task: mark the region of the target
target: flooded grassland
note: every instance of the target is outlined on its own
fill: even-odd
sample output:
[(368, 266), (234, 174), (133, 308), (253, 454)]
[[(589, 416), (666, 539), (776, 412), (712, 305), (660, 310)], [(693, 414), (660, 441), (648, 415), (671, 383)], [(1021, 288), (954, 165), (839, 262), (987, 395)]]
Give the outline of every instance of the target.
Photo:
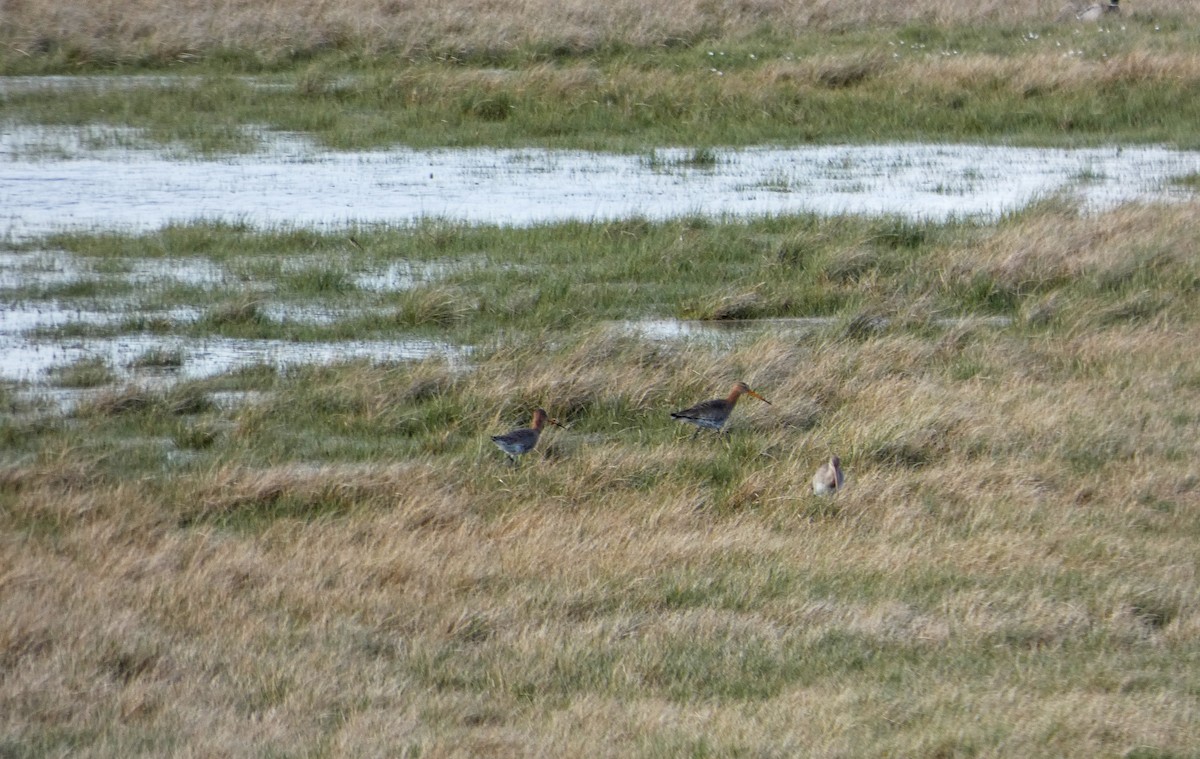
[[(444, 235), (468, 227), (516, 228), (573, 223), (583, 229), (604, 229), (634, 218), (649, 226), (703, 218), (736, 223), (795, 214), (817, 219), (856, 215), (883, 217), (900, 226), (987, 225), (1044, 199), (1059, 198), (1088, 215), (1110, 213), (1122, 204), (1189, 198), (1182, 180), (1200, 174), (1200, 154), (1156, 148), (1063, 150), (972, 147), (968, 145), (895, 145), (714, 151), (698, 166), (693, 150), (657, 150), (649, 158), (543, 150), (386, 150), (347, 155), (321, 150), (299, 138), (273, 137), (260, 153), (213, 159), (171, 156), (163, 148), (95, 147), (116, 140), (107, 130), (9, 129), (0, 141), (6, 176), (1, 206), (11, 251), (0, 257), (2, 377), (40, 387), (63, 373), (54, 368), (87, 360), (110, 366), (113, 381), (126, 382), (153, 364), (141, 355), (170, 354), (178, 359), (171, 376), (189, 379), (260, 363), (278, 367), (337, 357), (388, 360), (460, 355), (468, 346), (454, 342), (454, 323), (467, 321), (472, 280), (524, 281), (537, 290), (544, 262), (506, 262), (486, 248), (452, 260), (426, 248), (410, 258), (384, 250), (363, 251), (354, 229), (387, 229), (419, 239), (438, 227)], [(697, 298), (609, 308), (591, 317), (656, 324), (642, 334), (700, 335), (695, 327), (664, 328), (660, 319), (707, 315)], [(403, 295), (442, 289), (453, 281), (460, 315), (429, 315), (434, 329), (413, 320), (419, 334), (394, 335), (404, 324)], [(289, 231), (312, 229), (313, 249), (291, 242), (287, 250), (239, 252), (235, 239), (246, 240), (256, 228), (287, 240)], [(157, 229), (192, 227), (229, 231), (229, 247), (192, 241), (211, 250), (187, 250), (186, 234), (173, 244), (157, 243)], [(832, 320), (837, 310), (818, 304), (814, 312), (780, 305), (753, 315)], [(140, 243), (120, 252), (119, 237), (97, 247), (82, 242), (89, 236), (124, 235)], [(44, 245), (44, 241), (66, 233), (79, 235), (69, 251)], [(380, 330), (380, 312), (392, 321), (388, 340)]]
[[(6, 176), (1, 207), (11, 251), (0, 257), (0, 288), (4, 290), (1, 374), (34, 385), (55, 377), (54, 367), (86, 360), (109, 364), (115, 379), (125, 381), (143, 353), (179, 355), (178, 377), (200, 377), (262, 361), (278, 368), (315, 357), (418, 358), (435, 354), (458, 356), (467, 346), (454, 342), (488, 288), (493, 299), (511, 298), (504, 284), (549, 291), (542, 275), (560, 276), (572, 264), (527, 257), (511, 262), (489, 244), (448, 257), (418, 241), (475, 227), (502, 230), (561, 224), (593, 233), (636, 220), (647, 227), (707, 219), (701, 226), (801, 215), (805, 219), (883, 218), (898, 228), (979, 227), (1018, 213), (1030, 204), (1057, 198), (1088, 215), (1107, 214), (1123, 204), (1185, 199), (1191, 195), (1183, 180), (1200, 174), (1200, 153), (1146, 147), (1068, 150), (941, 145), (846, 146), (710, 151), (703, 163), (688, 149), (656, 150), (650, 157), (539, 150), (392, 150), (345, 154), (323, 150), (297, 137), (273, 136), (261, 152), (222, 158), (179, 157), (162, 148), (113, 145), (135, 141), (137, 134), (98, 129), (10, 128), (0, 141)], [(718, 302), (736, 282), (714, 268), (720, 287), (700, 281), (689, 298), (634, 298), (623, 308), (618, 294), (590, 315), (585, 304), (572, 304), (578, 322), (723, 316), (701, 303), (708, 288)], [(834, 319), (838, 305), (777, 303), (724, 317), (767, 316)], [(378, 242), (367, 252), (359, 240), (365, 230), (415, 240), (413, 259)], [(404, 316), (405, 299), (442, 292), (444, 313)], [(648, 259), (624, 286), (659, 278)], [(419, 328), (415, 334), (381, 338), (386, 329)], [(586, 285), (590, 267), (578, 265), (576, 287)], [(259, 229), (278, 244), (248, 242)], [(788, 231), (767, 244), (787, 247)], [(54, 247), (54, 239), (70, 240), (69, 249)], [(747, 279), (744, 290), (764, 289)]]
[[(1148, 144), (1074, 149), (914, 143), (585, 152), (544, 148), (330, 149), (299, 135), (237, 125), (238, 152), (195, 151), (127, 126), (8, 125), (0, 143), (0, 752), (23, 756), (293, 755), (508, 756), (1191, 756), (1200, 736), (1200, 605), (1195, 545), (1200, 536), (1200, 241), (1197, 152)], [(742, 379), (771, 403), (739, 402), (723, 436), (681, 428), (668, 412), (726, 393)], [(539, 405), (567, 426), (547, 428), (535, 452), (512, 466), (489, 437), (528, 423)], [(812, 471), (837, 452), (849, 487), (831, 499), (810, 494)]]

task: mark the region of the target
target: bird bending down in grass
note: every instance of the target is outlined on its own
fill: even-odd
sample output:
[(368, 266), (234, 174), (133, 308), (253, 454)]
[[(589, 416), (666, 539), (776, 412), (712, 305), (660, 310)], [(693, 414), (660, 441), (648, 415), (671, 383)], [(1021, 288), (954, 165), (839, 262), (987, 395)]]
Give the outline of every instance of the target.
[[(1104, 1), (1080, 7), (1076, 6), (1078, 9), (1075, 14), (1075, 18), (1081, 21), (1096, 21), (1109, 14), (1120, 14), (1119, 0), (1102, 0)], [(1064, 10), (1064, 15), (1073, 7), (1071, 6)]]
[(492, 436), (491, 440), (502, 450), (506, 453), (515, 466), (518, 457), (532, 450), (536, 447), (542, 431), (547, 423), (566, 429), (564, 425), (552, 418), (541, 408), (536, 408), (533, 414), (531, 427), (518, 429), (499, 435)]
[(834, 454), (828, 461), (818, 468), (812, 479), (812, 487), (814, 494), (821, 495), (834, 493), (842, 489), (845, 480), (841, 465), (840, 458)]
[(704, 401), (684, 410), (671, 413), (672, 418), (697, 426), (693, 439), (704, 428), (711, 429), (720, 432), (730, 415), (740, 395), (750, 395), (770, 405), (770, 402), (754, 391), (745, 382), (739, 381), (733, 385), (728, 397), (709, 400)]

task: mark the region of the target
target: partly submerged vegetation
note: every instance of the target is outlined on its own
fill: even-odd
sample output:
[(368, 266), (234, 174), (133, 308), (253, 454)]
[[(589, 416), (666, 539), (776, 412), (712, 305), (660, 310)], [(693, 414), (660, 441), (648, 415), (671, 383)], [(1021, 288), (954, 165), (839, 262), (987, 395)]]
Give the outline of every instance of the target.
[[(142, 331), (196, 338), (215, 336), (311, 340), (388, 338), (418, 330), (459, 343), (485, 343), (505, 335), (568, 331), (603, 322), (664, 318), (715, 320), (808, 317), (847, 321), (868, 313), (916, 327), (947, 318), (1040, 316), (1037, 322), (1097, 319), (1097, 311), (1124, 302), (1152, 302), (1149, 315), (1188, 313), (1194, 280), (1185, 220), (1188, 207), (1132, 207), (1100, 218), (1080, 215), (1066, 200), (1051, 200), (992, 224), (979, 221), (916, 221), (899, 218), (784, 216), (735, 221), (690, 217), (662, 222), (633, 218), (609, 222), (569, 222), (530, 228), (475, 226), (434, 220), (332, 232), (292, 229), (258, 231), (244, 224), (198, 222), (171, 226), (146, 234), (64, 232), (20, 245), (33, 251), (46, 247), (73, 257), (79, 269), (74, 276), (7, 289), (11, 301), (90, 304), (106, 297), (123, 304), (104, 321), (46, 328), (96, 336)], [(158, 273), (133, 289), (122, 273), (133, 267)], [(1084, 276), (1090, 261), (1104, 256), (1104, 272)], [(1158, 277), (1165, 266), (1179, 276)]]

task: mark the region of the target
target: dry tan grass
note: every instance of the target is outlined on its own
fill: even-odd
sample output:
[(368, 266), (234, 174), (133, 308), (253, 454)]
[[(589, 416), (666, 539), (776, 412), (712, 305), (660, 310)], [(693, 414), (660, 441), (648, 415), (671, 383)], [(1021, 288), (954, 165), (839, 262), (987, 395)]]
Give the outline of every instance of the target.
[[(2, 6), (4, 39), (21, 50), (36, 51), (51, 43), (116, 54), (184, 55), (224, 47), (257, 49), (272, 57), (290, 50), (312, 50), (353, 40), (378, 50), (388, 49), (410, 54), (494, 51), (501, 52), (523, 45), (537, 44), (583, 52), (614, 39), (638, 47), (669, 45), (715, 35), (734, 39), (758, 32), (767, 24), (779, 34), (816, 29), (838, 31), (878, 25), (1046, 22), (1055, 19), (1064, 5), (1060, 0), (942, 0), (932, 3), (905, 3), (876, 0), (818, 0), (802, 3), (762, 0), (722, 3), (688, 0), (649, 4), (627, 0), (602, 5), (576, 0), (539, 0), (517, 3), (476, 0), (424, 3), (395, 0), (299, 0), (199, 2), (195, 0), (99, 0), (90, 3), (6, 0)], [(1171, 14), (1188, 20), (1200, 17), (1198, 0), (1145, 0), (1130, 11), (1140, 14)]]
[(1084, 86), (1096, 88), (1116, 88), (1179, 80), (1194, 81), (1200, 78), (1200, 63), (1195, 56), (1143, 51), (1111, 56), (1100, 62), (1066, 57), (1060, 54), (1040, 54), (1021, 57), (1017, 59), (983, 55), (911, 61), (895, 65), (897, 82), (911, 79), (915, 70), (919, 70), (922, 76), (942, 85), (970, 90), (985, 89), (990, 86), (1007, 87), (1022, 95), (1045, 94)]
[[(1117, 214), (1082, 217), (1069, 210), (1041, 215), (1023, 224), (1002, 231), (971, 252), (971, 259), (957, 262), (946, 268), (948, 279), (966, 282), (982, 274), (1013, 292), (1036, 291), (1050, 284), (1086, 279), (1100, 288), (1114, 288), (1152, 272), (1178, 268), (1186, 271), (1198, 241), (1187, 205), (1167, 208), (1127, 207)], [(1143, 290), (1127, 300), (1107, 299), (1088, 309), (1074, 309), (1074, 318), (1081, 326), (1142, 305), (1155, 312), (1163, 327), (1178, 316), (1178, 310), (1189, 307), (1185, 300), (1164, 300)], [(1032, 322), (1055, 318), (1071, 308), (1053, 292), (1027, 309), (1024, 317)]]
[[(876, 754), (862, 720), (893, 724), (892, 750), (922, 752), (952, 745), (969, 724), (1004, 725), (1004, 750), (984, 755), (1040, 755), (1137, 743), (1183, 749), (1193, 734), (1187, 704), (1087, 688), (1034, 695), (1019, 672), (995, 671), (992, 684), (924, 681), (918, 692), (897, 701), (884, 686), (852, 681), (791, 688), (767, 702), (683, 702), (657, 697), (606, 696), (605, 691), (638, 692), (655, 659), (680, 641), (755, 640), (782, 651), (786, 641), (819, 641), (828, 634), (860, 636), (885, 648), (991, 647), (1013, 636), (1050, 649), (1095, 633), (1122, 638), (1128, 646), (1194, 646), (1198, 620), (1192, 600), (1162, 630), (1149, 627), (1131, 610), (1142, 592), (1189, 594), (1190, 539), (1124, 534), (1089, 524), (1091, 514), (1123, 520), (1120, 484), (1108, 482), (1101, 503), (1072, 507), (1070, 493), (1040, 492), (1009, 468), (989, 461), (901, 476), (860, 465), (839, 516), (809, 520), (790, 513), (801, 498), (787, 495), (810, 463), (798, 454), (769, 467), (761, 481), (785, 500), (721, 519), (698, 507), (693, 488), (656, 490), (654, 502), (608, 497), (569, 505), (489, 476), (464, 491), (455, 472), (423, 472), (420, 488), (442, 494), (310, 523), (285, 520), (252, 535), (142, 527), (128, 543), (130, 515), (156, 511), (151, 497), (128, 488), (95, 488), (89, 495), (103, 519), (72, 519), (54, 542), (25, 541), (4, 572), (5, 732), (108, 728), (86, 744), (98, 755), (137, 753), (130, 731), (173, 736), (185, 754), (254, 755), (271, 751), (300, 751), (325, 740), (356, 754), (391, 755), (419, 745), (424, 756), (495, 755), (628, 756), (665, 742), (727, 741), (729, 746), (794, 747), (815, 755)], [(658, 609), (658, 585), (667, 576), (704, 584), (730, 555), (748, 557), (740, 580), (753, 589), (771, 567), (850, 577), (900, 578), (922, 573), (976, 576), (1052, 577), (1069, 561), (1090, 562), (1111, 581), (1085, 607), (1024, 585), (950, 592), (937, 604), (922, 607), (885, 597), (812, 599), (801, 591), (749, 613), (716, 608)], [(521, 705), (520, 682), (554, 682), (556, 662), (614, 649), (625, 652), (610, 684), (576, 698)], [(443, 651), (459, 651), (439, 666), (447, 677), (467, 662), (496, 657), (477, 686), (434, 688), (413, 673)], [(471, 516), (434, 524), (414, 517), (437, 506), (469, 516), (482, 500), (526, 498), (532, 500), (491, 521)], [(569, 463), (585, 472), (626, 466), (621, 452), (602, 445)], [(930, 514), (913, 497), (925, 490), (959, 502), (959, 516)], [(203, 477), (195, 486), (239, 492), (249, 487), (245, 477), (224, 471)], [(1101, 540), (1091, 557), (1070, 545)], [(262, 472), (264, 480), (288, 480), (282, 472)], [(332, 480), (356, 473), (323, 471)]]

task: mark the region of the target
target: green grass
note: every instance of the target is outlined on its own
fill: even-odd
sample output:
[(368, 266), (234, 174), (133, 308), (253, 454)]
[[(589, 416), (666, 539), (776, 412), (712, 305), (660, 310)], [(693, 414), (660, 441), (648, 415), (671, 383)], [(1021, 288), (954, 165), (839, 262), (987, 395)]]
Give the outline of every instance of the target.
[(59, 368), (54, 373), (56, 382), (62, 387), (75, 388), (88, 388), (106, 385), (114, 381), (116, 377), (109, 363), (103, 358), (94, 357), (80, 359)]
[[(59, 423), (11, 415), (0, 479), (0, 516), (23, 576), (128, 620), (119, 628), (83, 624), (82, 611), (8, 598), (17, 619), (2, 648), (14, 671), (4, 689), (13, 750), (37, 755), (84, 748), (107, 755), (205, 745), (269, 717), (296, 727), (250, 752), (307, 751), (352, 735), (410, 712), (423, 728), (400, 727), (405, 746), (484, 741), (496, 728), (519, 726), (568, 755), (584, 755), (601, 732), (630, 755), (739, 755), (826, 742), (856, 755), (1007, 753), (1125, 755), (1130, 744), (1186, 756), (1196, 731), (1185, 716), (1196, 704), (1195, 588), (1189, 573), (1197, 535), (1194, 424), (1195, 382), (1166, 397), (1157, 389), (1185, 365), (1196, 313), (1185, 304), (1172, 329), (1092, 319), (1088, 280), (1123, 261), (1098, 253), (1055, 322), (1030, 328), (956, 330), (899, 320), (873, 336), (846, 337), (837, 323), (797, 339), (766, 335), (724, 348), (649, 343), (594, 327), (552, 332), (545, 343), (498, 338), (462, 373), (439, 361), (252, 369), (156, 391), (122, 390), (99, 396)], [(690, 438), (665, 412), (745, 375), (776, 404), (738, 407), (731, 436)], [(538, 454), (511, 469), (485, 436), (526, 419), (530, 404), (543, 403), (572, 426), (549, 431)], [(802, 492), (828, 441), (844, 452), (852, 488), (832, 501)], [(1128, 211), (1109, 245), (1144, 244), (1141, 222), (1192, 240), (1186, 212)], [(912, 246), (949, 271), (968, 260), (947, 231), (925, 231)], [(1169, 254), (1139, 286), (1170, 291), (1195, 262)], [(1035, 214), (1010, 223), (1014, 239), (1027, 239), (1043, 226), (1070, 237), (1073, 221)], [(263, 397), (234, 408), (205, 402), (210, 392), (257, 390)], [(1005, 246), (1006, 229), (971, 229), (972, 251)], [(89, 710), (69, 732), (46, 715), (50, 697), (64, 711)], [(783, 423), (809, 402), (821, 407), (815, 423), (802, 431)], [(212, 672), (201, 699), (174, 683)], [(1128, 482), (1124, 468), (1136, 460), (1157, 474)], [(200, 713), (223, 726), (200, 733), (187, 726)], [(1164, 255), (1180, 244), (1166, 235), (1151, 245)], [(962, 373), (961, 361), (984, 362), (988, 371)]]
[[(1190, 62), (1191, 36), (1182, 29), (1170, 33), (1148, 18), (1130, 18), (1107, 34), (1080, 34), (1075, 26), (993, 29), (882, 30), (832, 36), (812, 33), (793, 39), (720, 40), (684, 49), (591, 51), (586, 57), (540, 62), (536, 52), (515, 50), (499, 60), (366, 57), (333, 49), (301, 62), (272, 66), (268, 77), (250, 60), (211, 59), (168, 70), (191, 78), (118, 87), (65, 89), (50, 99), (39, 92), (10, 91), (3, 102), (6, 119), (35, 124), (138, 127), (143, 138), (209, 154), (253, 150), (259, 128), (303, 133), (336, 150), (394, 146), (544, 146), (648, 153), (663, 145), (704, 146), (810, 142), (949, 141), (1071, 146), (1136, 142), (1195, 147), (1196, 89), (1200, 71)], [(0, 71), (80, 72), (50, 57), (0, 57)], [(697, 147), (684, 164), (712, 165), (711, 148)], [(116, 68), (116, 73), (162, 71), (151, 65)]]
[(1175, 180), (1175, 184), (1194, 191), (1200, 188), (1200, 173), (1192, 173)]
[[(968, 245), (983, 230), (965, 221), (946, 224), (803, 216), (717, 224), (693, 218), (661, 223), (636, 220), (600, 223), (571, 222), (527, 229), (451, 225), (436, 221), (396, 227), (380, 226), (354, 231), (360, 247), (344, 246), (345, 233), (301, 234), (200, 223), (143, 235), (65, 233), (23, 245), (32, 249), (52, 247), (94, 262), (133, 255), (207, 260), (229, 273), (221, 284), (148, 287), (129, 302), (130, 319), (108, 326), (83, 326), (88, 335), (120, 334), (132, 328), (158, 333), (175, 331), (194, 337), (206, 334), (312, 340), (386, 335), (427, 328), (473, 343), (503, 329), (558, 330), (580, 321), (633, 320), (655, 316), (715, 319), (835, 315), (855, 311), (864, 293), (881, 280), (893, 281), (898, 289), (932, 290), (938, 306), (956, 311), (1012, 313), (1020, 299), (991, 296), (974, 284), (946, 289), (931, 273), (912, 275), (920, 255), (931, 246)], [(431, 275), (399, 290), (376, 292), (358, 287), (351, 273), (370, 274), (400, 260), (431, 263)], [(171, 325), (132, 314), (190, 306), (202, 312), (199, 321)], [(12, 291), (15, 298), (61, 300), (72, 294), (56, 288), (28, 288)], [(81, 279), (72, 287), (86, 297), (98, 295), (102, 280)], [(306, 316), (315, 307), (341, 315), (329, 321)], [(322, 262), (284, 267), (282, 261), (307, 260), (319, 250)], [(271, 315), (269, 304), (294, 313), (293, 317)], [(104, 281), (111, 291), (120, 283)]]
[[(847, 334), (867, 338), (902, 321), (904, 329), (933, 328), (945, 317), (998, 317), (1035, 326), (1066, 317), (1114, 324), (1147, 322), (1183, 312), (1200, 285), (1200, 274), (1178, 260), (1181, 254), (1124, 238), (1111, 263), (1076, 276), (1069, 254), (1040, 256), (1015, 269), (1012, 263), (970, 263), (972, 250), (1007, 246), (1018, 230), (1060, 221), (1084, 232), (1086, 223), (1071, 211), (1052, 206), (992, 226), (979, 222), (915, 222), (896, 219), (824, 218), (806, 215), (715, 223), (689, 218), (672, 221), (569, 222), (523, 229), (453, 225), (437, 221), (354, 230), (359, 247), (343, 245), (347, 233), (260, 232), (221, 224), (198, 223), (142, 235), (64, 233), (22, 245), (29, 248), (52, 247), (97, 263), (146, 251), (155, 256), (201, 258), (230, 273), (215, 284), (140, 288), (140, 298), (122, 298), (131, 317), (110, 325), (76, 325), (48, 330), (46, 334), (121, 334), (131, 330), (194, 337), (215, 335), (308, 341), (383, 337), (420, 332), (463, 343), (485, 342), (505, 330), (558, 332), (577, 324), (665, 317), (717, 320), (822, 316), (843, 322)], [(80, 278), (68, 289), (37, 287), (12, 291), (12, 297), (88, 303), (105, 291), (125, 295), (119, 280)], [(397, 261), (427, 262), (429, 273), (396, 290), (364, 289), (355, 277), (386, 269)], [(147, 320), (136, 313), (184, 307), (200, 311), (197, 321)]]

